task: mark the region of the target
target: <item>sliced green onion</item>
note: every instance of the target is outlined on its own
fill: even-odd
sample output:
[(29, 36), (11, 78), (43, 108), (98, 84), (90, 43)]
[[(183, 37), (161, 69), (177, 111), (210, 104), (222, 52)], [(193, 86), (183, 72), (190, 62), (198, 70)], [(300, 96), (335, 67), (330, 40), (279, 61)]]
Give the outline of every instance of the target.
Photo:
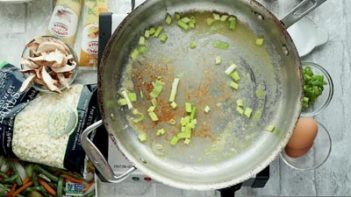
[(171, 139), (170, 144), (172, 145), (176, 145), (178, 143), (179, 139), (177, 136), (175, 136)]
[(232, 16), (231, 17), (230, 16), (228, 20), (229, 22), (229, 29), (231, 30), (235, 30), (237, 22), (236, 17)]
[(196, 115), (196, 111), (197, 111), (196, 107), (193, 107), (191, 113), (191, 117), (190, 115), (191, 120), (195, 120), (194, 119)]
[(131, 102), (136, 102), (137, 101), (137, 97), (136, 93), (130, 92), (128, 92), (128, 98), (129, 98)]
[(144, 120), (145, 116), (144, 118), (144, 114), (143, 114), (136, 109), (134, 109), (133, 112), (134, 115), (139, 117), (136, 118), (134, 119), (133, 120), (134, 123), (138, 123)]
[(213, 42), (213, 47), (219, 49), (224, 49), (224, 50), (229, 48), (229, 44), (227, 42), (216, 40), (218, 41)]
[(190, 23), (188, 24), (190, 29), (194, 29), (196, 27), (196, 23), (191, 21), (192, 22), (188, 22)]
[(153, 36), (155, 34), (156, 30), (156, 28), (155, 27), (151, 27), (149, 30), (150, 36)]
[(214, 24), (215, 20), (212, 18), (207, 18), (207, 24), (210, 26)]
[(262, 38), (257, 38), (255, 43), (256, 43), (257, 46), (263, 46), (264, 42), (264, 39)]
[(132, 103), (129, 98), (128, 94), (126, 90), (125, 90), (121, 92), (122, 94), (122, 95), (126, 101), (128, 106), (128, 109), (132, 109), (133, 107)]
[(150, 112), (154, 112), (154, 111), (156, 107), (154, 106), (150, 106), (147, 111)]
[(220, 56), (216, 56), (215, 63), (216, 65), (220, 65), (222, 62), (222, 58)]
[(191, 19), (187, 17), (183, 17), (182, 19), (181, 17), (181, 21), (185, 23), (187, 23), (191, 22)]
[(141, 142), (145, 142), (147, 140), (147, 136), (146, 133), (143, 132), (139, 134), (138, 137), (139, 141)]
[(236, 71), (234, 72), (230, 75), (233, 80), (237, 82), (238, 81), (241, 79), (239, 73)]
[(141, 55), (145, 53), (146, 49), (146, 47), (144, 46), (139, 46), (137, 49), (139, 53), (139, 55)]
[(225, 22), (228, 18), (230, 16), (226, 15), (222, 15), (220, 19), (220, 21)]
[(176, 124), (176, 120), (174, 119), (170, 119), (168, 122), (169, 124), (174, 125)]
[(163, 89), (164, 83), (162, 81), (158, 80), (156, 80), (156, 81), (152, 83), (153, 87), (153, 89), (151, 93), (150, 91), (150, 96), (153, 98), (157, 98), (161, 93)]
[(181, 122), (180, 120), (182, 126), (186, 126), (190, 121), (190, 116), (188, 116), (181, 118)]
[(244, 101), (242, 99), (238, 99), (236, 102), (236, 105), (239, 107), (243, 107), (244, 105)]
[(266, 129), (267, 131), (272, 132), (275, 130), (275, 126), (273, 125), (269, 125)]
[(237, 112), (242, 115), (244, 114), (244, 109), (241, 107), (237, 106), (236, 109)]
[(191, 103), (185, 103), (185, 110), (187, 113), (191, 113), (192, 111), (192, 107)]
[(143, 100), (144, 97), (144, 95), (141, 89), (140, 92), (140, 96)]
[(150, 118), (151, 118), (151, 120), (155, 122), (159, 120), (157, 114), (156, 113), (152, 111), (153, 112), (150, 112), (148, 113)]
[(184, 144), (188, 144), (186, 145), (190, 144), (190, 140), (191, 139), (187, 138), (184, 140)]
[(148, 30), (146, 30), (144, 34), (145, 38), (149, 38), (150, 36), (150, 31)]
[(256, 91), (256, 97), (259, 98), (263, 99), (265, 96), (265, 92), (263, 88), (258, 88)]
[(137, 48), (135, 49), (133, 49), (130, 55), (130, 56), (132, 60), (136, 60), (139, 56), (139, 52)]
[(182, 29), (186, 31), (189, 29), (189, 26), (185, 23), (183, 21), (179, 20), (178, 22), (178, 26)]
[(196, 42), (195, 41), (191, 41), (190, 46), (188, 46), (192, 49), (195, 49), (196, 47)]
[(237, 65), (233, 63), (232, 65), (225, 70), (225, 74), (230, 75), (237, 67)]
[(163, 43), (164, 43), (168, 40), (168, 36), (166, 34), (162, 34), (159, 36), (159, 40)]
[(157, 107), (157, 102), (156, 98), (152, 98), (152, 101), (151, 99), (152, 106)]
[(172, 109), (176, 109), (177, 108), (177, 104), (175, 102), (171, 102), (170, 106), (171, 106)]
[(120, 106), (124, 106), (128, 104), (127, 103), (126, 99), (122, 98), (121, 97), (118, 101), (118, 103)]
[(163, 30), (163, 27), (161, 26), (159, 26), (156, 30), (153, 36), (155, 37), (159, 37), (161, 34)]
[(138, 44), (144, 46), (145, 44), (145, 37), (143, 36), (142, 35), (139, 39), (139, 40)]
[(157, 129), (156, 135), (159, 136), (163, 135), (167, 132), (163, 129), (159, 129), (158, 131)]
[(251, 108), (247, 107), (246, 109), (245, 107), (244, 115), (249, 118), (251, 117), (253, 110)]
[(166, 24), (170, 25), (172, 22), (172, 18), (168, 13), (165, 20)]
[(175, 13), (176, 20), (180, 20), (181, 19), (181, 15), (179, 13)]
[(210, 108), (207, 104), (204, 109), (205, 112), (208, 113), (210, 112)]
[(219, 14), (215, 13), (213, 13), (213, 16), (214, 20), (218, 20), (218, 22), (221, 18)]
[(176, 78), (173, 80), (171, 92), (169, 100), (169, 102), (174, 102), (176, 97), (178, 87), (180, 80), (179, 78)]
[(238, 90), (239, 86), (236, 82), (232, 81), (230, 84), (230, 85), (233, 89)]

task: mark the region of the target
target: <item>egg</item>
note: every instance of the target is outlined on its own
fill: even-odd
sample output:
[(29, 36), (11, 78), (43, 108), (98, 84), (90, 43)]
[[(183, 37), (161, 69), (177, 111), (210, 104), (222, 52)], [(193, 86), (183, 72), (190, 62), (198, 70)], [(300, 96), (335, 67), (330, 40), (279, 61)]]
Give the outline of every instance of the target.
[(312, 146), (315, 138), (316, 138), (318, 130), (318, 125), (316, 121), (312, 118), (307, 117), (303, 117), (298, 120), (298, 121), (291, 137), (285, 149), (286, 154), (292, 157), (298, 157), (304, 155)]

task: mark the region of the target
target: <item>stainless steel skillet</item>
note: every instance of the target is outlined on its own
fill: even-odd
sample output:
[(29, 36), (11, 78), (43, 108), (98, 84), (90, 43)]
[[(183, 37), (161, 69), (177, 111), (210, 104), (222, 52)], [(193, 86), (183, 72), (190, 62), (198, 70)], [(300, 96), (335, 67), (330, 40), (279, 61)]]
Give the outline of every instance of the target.
[[(300, 62), (296, 49), (286, 30), (288, 26), (325, 1), (306, 0), (281, 22), (257, 2), (252, 0), (222, 0), (218, 1), (212, 0), (150, 0), (141, 5), (128, 16), (117, 29), (107, 46), (99, 70), (99, 101), (103, 120), (89, 127), (82, 135), (82, 144), (88, 155), (105, 178), (111, 182), (119, 182), (137, 168), (158, 181), (179, 188), (205, 190), (222, 188), (242, 182), (260, 171), (273, 160), (286, 144), (301, 110), (302, 86), (303, 86)], [(137, 127), (127, 120), (128, 112), (117, 105), (118, 91), (128, 81), (133, 81), (133, 89), (145, 91), (145, 87), (138, 85), (134, 77), (140, 70), (144, 73), (142, 77), (144, 81), (151, 81), (156, 73), (166, 79), (172, 79), (177, 75), (181, 75), (181, 84), (177, 103), (189, 101), (198, 105), (200, 110), (205, 105), (210, 105), (213, 110), (209, 116), (199, 112), (198, 118), (201, 123), (205, 123), (208, 127), (199, 127), (190, 145), (179, 144), (175, 147), (169, 145), (169, 136), (159, 138), (150, 134), (147, 143), (140, 143), (136, 136)], [(148, 53), (137, 63), (129, 64), (129, 54), (136, 45), (139, 37), (146, 28), (162, 23), (166, 14), (178, 12), (186, 13), (191, 11), (204, 12), (204, 11), (226, 13), (236, 16), (240, 22), (235, 33), (229, 35), (227, 31), (213, 32), (217, 29), (202, 29), (184, 34), (178, 29), (170, 27), (165, 30), (170, 37), (165, 45), (151, 40)], [(87, 137), (90, 132), (103, 124), (114, 138), (121, 152), (136, 166), (118, 178)], [(238, 70), (242, 75), (241, 89), (231, 95), (225, 85), (222, 73), (231, 60), (239, 66)], [(237, 98), (244, 98), (246, 104), (262, 115), (246, 119), (238, 115), (233, 107)], [(232, 46), (225, 52), (210, 47), (213, 40), (225, 40)], [(265, 38), (264, 48), (255, 48), (253, 38), (257, 35)], [(195, 38), (201, 47), (194, 51), (188, 50), (187, 43)], [(222, 67), (213, 65), (214, 58), (220, 54), (224, 61)], [(144, 124), (148, 133), (153, 129), (157, 129), (161, 124), (151, 127), (151, 122), (147, 120)], [(277, 129), (272, 133), (264, 131), (268, 125), (274, 125)], [(298, 15), (299, 8), (311, 2), (307, 10)], [(143, 111), (146, 105), (146, 101), (135, 104)], [(162, 154), (154, 150), (162, 144)], [(169, 92), (165, 92), (161, 99), (167, 97)], [(258, 96), (257, 92), (264, 92), (263, 96)]]

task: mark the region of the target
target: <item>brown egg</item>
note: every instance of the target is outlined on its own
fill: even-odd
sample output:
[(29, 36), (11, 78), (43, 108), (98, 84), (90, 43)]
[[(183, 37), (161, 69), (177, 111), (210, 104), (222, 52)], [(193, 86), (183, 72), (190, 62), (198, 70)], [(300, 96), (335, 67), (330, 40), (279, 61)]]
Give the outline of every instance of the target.
[(303, 156), (306, 152), (307, 153), (312, 146), (308, 147), (304, 149), (292, 149), (288, 147), (285, 147), (285, 152), (288, 156), (296, 158), (297, 157)]
[[(306, 118), (304, 117), (299, 119), (294, 130), (292, 135), (287, 145), (286, 150), (288, 150), (287, 154), (290, 156), (288, 152), (292, 154), (293, 155), (299, 155), (301, 156), (308, 151), (313, 144), (313, 142), (317, 134), (318, 130), (318, 126), (316, 121), (312, 118)], [(291, 152), (293, 151), (294, 153)]]

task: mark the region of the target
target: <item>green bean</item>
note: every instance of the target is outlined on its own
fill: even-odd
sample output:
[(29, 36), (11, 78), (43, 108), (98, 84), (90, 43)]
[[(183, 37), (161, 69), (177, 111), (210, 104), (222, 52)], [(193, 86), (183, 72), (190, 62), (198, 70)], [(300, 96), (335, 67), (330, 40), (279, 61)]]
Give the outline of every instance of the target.
[(10, 183), (14, 183), (19, 176), (20, 175), (16, 174), (12, 176), (4, 179), (3, 182)]
[(85, 195), (87, 197), (94, 197), (95, 195), (95, 191), (93, 191)]
[(9, 177), (7, 175), (6, 173), (0, 172), (0, 177), (1, 175), (4, 179)]
[(15, 180), (18, 186), (24, 185), (23, 184), (23, 182), (20, 176), (19, 177), (19, 173), (16, 167), (14, 162), (10, 162), (10, 166), (13, 170), (17, 176)]
[(34, 186), (39, 186), (38, 179), (38, 178), (37, 174), (33, 171), (32, 179)]
[(57, 197), (62, 197), (63, 189), (63, 177), (60, 177), (58, 182), (57, 191)]
[(27, 177), (32, 177), (33, 173), (33, 164), (30, 164), (26, 166), (25, 169), (25, 170)]
[(37, 165), (36, 164), (35, 168), (51, 180), (55, 182), (58, 182), (58, 177), (57, 177), (41, 167)]

